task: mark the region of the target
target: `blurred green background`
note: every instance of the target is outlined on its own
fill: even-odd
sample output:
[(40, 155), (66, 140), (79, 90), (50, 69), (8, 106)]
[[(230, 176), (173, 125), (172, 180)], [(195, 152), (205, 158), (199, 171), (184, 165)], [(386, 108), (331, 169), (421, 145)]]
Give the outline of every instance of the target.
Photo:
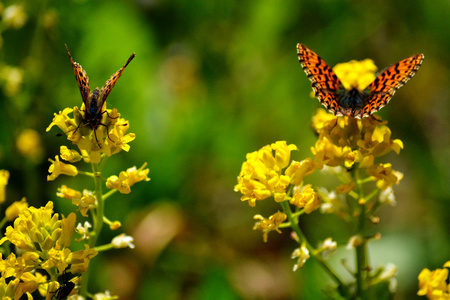
[[(398, 155), (392, 154), (386, 159), (406, 176), (396, 189), (397, 207), (382, 207), (380, 224), (371, 228), (371, 232), (381, 232), (383, 238), (370, 244), (370, 257), (373, 268), (391, 262), (399, 267), (397, 299), (415, 299), (417, 290), (417, 276), (422, 268), (440, 268), (450, 257), (449, 203), (450, 195), (449, 105), (450, 1), (287, 1), (264, 0), (251, 1), (151, 0), (123, 1), (48, 1), (2, 1), (3, 9), (13, 4), (21, 4), (26, 19), (22, 26), (7, 26), (4, 15), (1, 23), (0, 78), (0, 168), (11, 172), (7, 193), (7, 205), (25, 196), (32, 206), (40, 206), (51, 200), (55, 202), (56, 210), (66, 214), (75, 208), (66, 200), (56, 198), (56, 189), (63, 184), (80, 189), (94, 187), (82, 185), (81, 178), (60, 177), (53, 182), (46, 182), (48, 159), (58, 154), (60, 145), (70, 145), (57, 128), (45, 133), (54, 113), (68, 107), (81, 106), (81, 98), (64, 45), (68, 45), (74, 60), (81, 64), (90, 78), (91, 88), (102, 85), (126, 60), (133, 51), (136, 55), (109, 96), (108, 108), (115, 107), (130, 123), (130, 132), (137, 133), (129, 153), (122, 152), (109, 160), (104, 175), (112, 175), (133, 166), (148, 162), (150, 182), (134, 185), (130, 195), (116, 195), (107, 202), (107, 217), (123, 222), (122, 231), (134, 236), (137, 249), (109, 251), (93, 260), (92, 291), (109, 290), (125, 299), (326, 299), (325, 289), (330, 280), (314, 261), (309, 260), (304, 268), (293, 273), (290, 255), (296, 246), (285, 229), (282, 235), (270, 233), (268, 243), (263, 243), (261, 234), (252, 230), (254, 214), (270, 215), (280, 208), (266, 200), (251, 208), (232, 190), (246, 154), (278, 140), (297, 144), (300, 150), (291, 157), (299, 161), (308, 157), (315, 138), (310, 128), (311, 117), (321, 104), (310, 97), (311, 87), (297, 59), (296, 43), (306, 44), (332, 65), (354, 59), (372, 58), (380, 70), (412, 54), (425, 53), (424, 63), (416, 75), (379, 114), (389, 121), (393, 138), (401, 138), (406, 148)], [(317, 214), (303, 218), (302, 225), (313, 245), (331, 235), (343, 246), (353, 231), (335, 217)], [(40, 134), (43, 152), (28, 157), (17, 150), (17, 138), (30, 127)], [(334, 266), (345, 275), (340, 259), (346, 256), (352, 264), (352, 252), (341, 249), (334, 258)], [(105, 244), (118, 233), (105, 230), (102, 240)], [(326, 185), (319, 175), (311, 181), (315, 186)]]

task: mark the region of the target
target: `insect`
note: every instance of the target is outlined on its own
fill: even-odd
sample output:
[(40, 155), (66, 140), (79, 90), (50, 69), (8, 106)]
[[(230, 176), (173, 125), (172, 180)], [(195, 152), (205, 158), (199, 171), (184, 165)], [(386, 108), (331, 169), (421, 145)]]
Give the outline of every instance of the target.
[[(75, 283), (72, 281), (68, 280), (66, 271), (64, 269), (64, 273), (61, 275), (60, 279), (62, 276), (62, 281), (60, 285), (56, 291), (55, 291), (53, 296), (52, 299), (55, 298), (58, 300), (59, 300), (67, 298), (75, 287)], [(59, 278), (58, 282), (60, 280)]]
[(424, 58), (424, 54), (419, 54), (406, 58), (382, 71), (370, 85), (363, 90), (353, 87), (349, 89), (345, 89), (340, 80), (329, 65), (319, 56), (305, 45), (297, 44), (298, 57), (301, 65), (307, 76), (312, 83), (312, 87), (316, 96), (323, 105), (332, 113), (337, 116), (350, 116), (358, 119), (369, 116), (373, 113), (378, 111), (388, 103), (396, 91), (408, 81), (417, 71), (421, 65)]
[(75, 62), (73, 60), (67, 45), (65, 44), (72, 66), (81, 94), (84, 104), (84, 117), (83, 122), (79, 124), (76, 130), (79, 128), (82, 123), (89, 125), (94, 132), (95, 137), (97, 141), (97, 137), (95, 131), (99, 125), (106, 126), (101, 122), (103, 114), (107, 111), (102, 111), (102, 108), (109, 94), (127, 66), (135, 56), (133, 52), (126, 63), (116, 72), (109, 78), (101, 89), (97, 87), (91, 92), (89, 84), (89, 79), (86, 73), (79, 63)]

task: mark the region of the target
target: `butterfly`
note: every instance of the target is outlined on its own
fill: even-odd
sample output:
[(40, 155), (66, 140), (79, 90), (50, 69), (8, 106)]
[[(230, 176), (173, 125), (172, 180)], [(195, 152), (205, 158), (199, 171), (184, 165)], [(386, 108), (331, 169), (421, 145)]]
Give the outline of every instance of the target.
[(79, 63), (74, 62), (67, 45), (65, 44), (72, 66), (81, 94), (84, 104), (84, 116), (83, 123), (88, 125), (95, 131), (99, 125), (107, 126), (101, 123), (102, 116), (106, 111), (102, 112), (102, 108), (109, 94), (127, 66), (135, 56), (133, 52), (126, 63), (106, 81), (105, 85), (100, 90), (97, 86), (91, 93), (89, 83), (89, 79), (86, 73)]
[(358, 118), (368, 117), (373, 113), (378, 111), (388, 103), (396, 91), (408, 81), (417, 71), (421, 65), (424, 58), (424, 54), (419, 54), (406, 58), (382, 71), (369, 86), (363, 90), (353, 87), (349, 89), (345, 89), (340, 80), (329, 65), (318, 55), (306, 46), (301, 44), (297, 44), (298, 57), (301, 65), (307, 76), (312, 83), (312, 87), (316, 96), (323, 105), (332, 113), (337, 116), (348, 116)]

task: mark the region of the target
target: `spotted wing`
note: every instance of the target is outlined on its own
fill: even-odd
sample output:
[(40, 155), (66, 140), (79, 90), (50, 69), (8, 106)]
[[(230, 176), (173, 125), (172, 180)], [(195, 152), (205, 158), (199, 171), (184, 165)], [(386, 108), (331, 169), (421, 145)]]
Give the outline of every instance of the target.
[(100, 100), (101, 105), (98, 105), (101, 107), (108, 96), (110, 92), (116, 83), (127, 66), (135, 56), (135, 53), (132, 53), (132, 54), (127, 61), (123, 67), (122, 67), (110, 77), (102, 88), (100, 92), (100, 97), (99, 102)]
[(385, 69), (368, 87), (368, 95), (364, 102), (366, 103), (360, 112), (359, 117), (365, 117), (379, 110), (387, 104), (398, 89), (404, 85), (408, 80), (412, 78), (420, 67), (424, 58), (424, 54), (418, 54), (402, 60), (396, 64)]
[(67, 45), (65, 45), (67, 50), (68, 55), (70, 59), (73, 69), (74, 73), (76, 77), (77, 81), (81, 94), (84, 103), (87, 105), (87, 101), (90, 93), (89, 80), (89, 79), (86, 73), (83, 69), (80, 64), (74, 62), (70, 53)]
[(331, 112), (338, 115), (342, 115), (339, 105), (339, 96), (338, 92), (343, 89), (344, 89), (340, 81), (330, 66), (325, 61), (309, 48), (301, 44), (297, 44), (298, 57), (301, 65), (312, 85), (315, 95), (324, 106)]

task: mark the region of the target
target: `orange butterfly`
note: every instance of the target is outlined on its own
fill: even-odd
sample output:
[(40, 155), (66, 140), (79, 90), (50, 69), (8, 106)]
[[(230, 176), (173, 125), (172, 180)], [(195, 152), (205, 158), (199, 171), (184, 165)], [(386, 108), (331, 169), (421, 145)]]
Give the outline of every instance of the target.
[(101, 90), (97, 87), (91, 93), (89, 83), (89, 78), (79, 63), (74, 62), (67, 46), (65, 45), (74, 71), (84, 104), (84, 116), (83, 123), (87, 124), (95, 131), (99, 125), (107, 126), (101, 123), (102, 116), (106, 111), (101, 111), (106, 99), (114, 86), (127, 66), (135, 56), (133, 52), (131, 55), (123, 67), (122, 67), (109, 78), (101, 89)]
[(301, 44), (297, 44), (298, 57), (304, 71), (311, 82), (315, 95), (324, 106), (332, 113), (337, 116), (349, 116), (357, 118), (367, 117), (379, 110), (387, 104), (396, 91), (408, 81), (417, 71), (421, 65), (424, 58), (424, 54), (419, 54), (406, 58), (382, 71), (368, 87), (363, 90), (354, 87), (348, 90), (344, 88), (341, 82), (332, 69), (325, 61), (309, 48)]

